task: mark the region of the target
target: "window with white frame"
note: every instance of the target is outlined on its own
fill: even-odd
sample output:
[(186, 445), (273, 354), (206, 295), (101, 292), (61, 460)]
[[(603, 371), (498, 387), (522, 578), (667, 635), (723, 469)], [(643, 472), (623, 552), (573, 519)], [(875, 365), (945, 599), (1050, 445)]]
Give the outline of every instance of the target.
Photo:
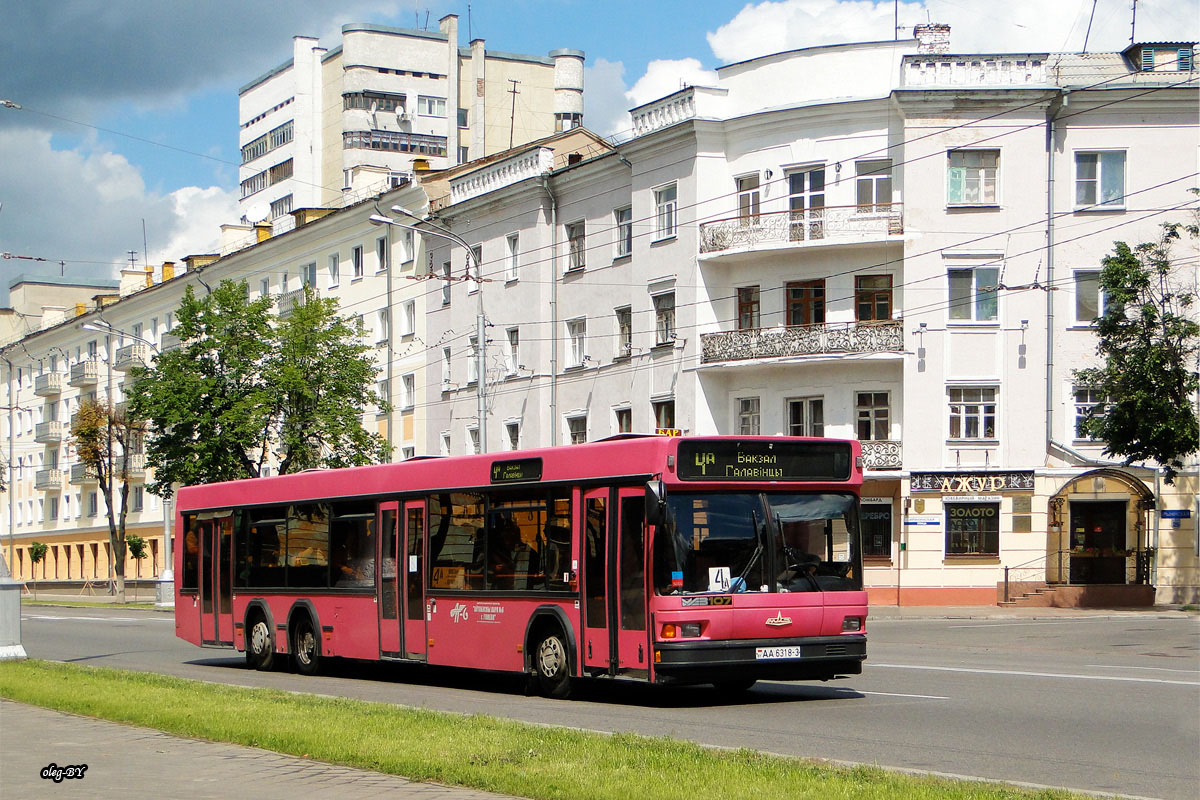
[(890, 427), (889, 392), (856, 392), (856, 407), (857, 439), (864, 441), (880, 441), (888, 439)]
[(614, 313), (617, 327), (617, 344), (615, 358), (619, 359), (631, 357), (632, 351), (632, 311), (630, 306), (616, 308)]
[(1126, 155), (1124, 151), (1075, 152), (1075, 204), (1077, 208), (1095, 206), (1103, 208), (1122, 208), (1125, 202), (1125, 167)]
[(442, 265), (442, 276), (441, 301), (443, 306), (448, 306), (451, 302), (451, 261), (445, 261)]
[(855, 161), (856, 183), (856, 199), (857, 213), (887, 212), (891, 210), (892, 198), (892, 163), (890, 159)]
[(406, 337), (414, 335), (416, 322), (415, 300), (407, 300), (402, 307), (402, 325), (401, 336)]
[(506, 340), (505, 361), (506, 370), (507, 374), (512, 375), (516, 374), (520, 367), (520, 336), (518, 327), (511, 327), (506, 330)]
[(619, 408), (614, 410), (615, 433), (628, 433), (632, 432), (632, 409), (627, 408)]
[(96, 517), (98, 514), (98, 493), (95, 491), (89, 491), (88, 496), (87, 517), (92, 518)]
[(442, 373), (441, 377), (442, 391), (448, 391), (451, 384), (451, 358), (452, 356), (450, 347), (443, 347), (441, 365), (442, 363)]
[(478, 369), (479, 351), (478, 336), (470, 336), (468, 340), (469, 344), (468, 379), (468, 384), (475, 384), (478, 380)]
[(1074, 439), (1089, 441), (1095, 439), (1084, 428), (1084, 423), (1091, 411), (1095, 408), (1098, 415), (1102, 415), (1108, 398), (1099, 388), (1079, 385), (1073, 387), (1075, 412), (1074, 419)]
[(418, 95), (417, 111), (419, 115), (425, 116), (446, 117), (446, 99), (441, 97)]
[(758, 396), (738, 398), (738, 430), (740, 435), (758, 435), (761, 429), (760, 420), (760, 400)]
[(948, 268), (949, 300), (949, 317), (951, 321), (995, 322), (998, 318), (998, 287), (999, 267), (974, 267), (972, 268)]
[(441, 435), (441, 449), (440, 451), (441, 455), (446, 456), (450, 455), (451, 449), (451, 437), (449, 432), (443, 432)]
[(473, 293), (479, 290), (482, 277), (482, 263), (483, 259), (482, 244), (475, 244), (470, 249), (470, 255), (466, 258), (465, 274), (468, 279), (468, 293)]
[(512, 421), (505, 423), (506, 440), (509, 450), (519, 450), (520, 426), (519, 422)]
[(585, 345), (586, 333), (586, 318), (579, 318), (566, 321), (567, 342), (570, 359), (568, 366), (583, 366), (586, 353)]
[(289, 273), (285, 270), (280, 275), (280, 279), (279, 283), (281, 295), (286, 293), (290, 290), (289, 281)]
[(378, 237), (376, 241), (377, 271), (386, 271), (390, 266), (390, 261), (387, 238), (385, 236)]
[(566, 235), (568, 247), (568, 255), (567, 270), (584, 269), (586, 260), (586, 234), (584, 221), (580, 221), (566, 225)]
[(260, 297), (268, 297), (270, 294), (270, 278), (262, 278), (260, 281)]
[(672, 344), (675, 339), (675, 294), (671, 292), (653, 296), (656, 328), (656, 345)]
[(390, 331), (390, 310), (387, 308), (377, 310), (377, 341), (381, 343), (385, 342), (389, 339)]
[[(48, 499), (48, 520), (57, 522), (59, 514), (59, 497), (51, 495)], [(136, 491), (131, 491), (131, 496), (136, 496)], [(139, 508), (135, 507), (131, 510), (139, 510)], [(135, 489), (140, 489), (143, 487), (135, 487)]]
[(797, 436), (822, 437), (824, 432), (823, 397), (806, 397), (802, 398), (790, 398), (786, 401), (788, 420), (788, 435)]
[(947, 204), (953, 206), (965, 206), (980, 205), (991, 206), (998, 205), (999, 149), (965, 149), (948, 151), (947, 186)]
[(317, 284), (317, 265), (315, 261), (307, 264), (302, 265), (300, 269), (300, 274), (302, 285), (310, 287), (315, 289)]
[(354, 246), (351, 251), (352, 259), (353, 279), (357, 280), (362, 278), (364, 274), (364, 258), (362, 246)]
[(996, 425), (998, 398), (998, 387), (964, 386), (948, 388), (949, 410), (949, 438), (963, 440), (996, 440)]
[(655, 421), (656, 429), (663, 430), (673, 430), (676, 428), (675, 409), (675, 403), (673, 398), (670, 399), (652, 402), (652, 409)]
[(1075, 308), (1075, 322), (1090, 325), (1101, 315), (1101, 305), (1100, 272), (1095, 270), (1079, 270), (1074, 272)]
[(406, 373), (401, 376), (401, 410), (412, 410), (415, 405), (415, 373)]
[(415, 446), (405, 446), (401, 448), (401, 459), (406, 460), (411, 459), (415, 457)]
[(739, 224), (745, 226), (757, 224), (759, 220), (760, 210), (760, 179), (758, 173), (737, 178), (736, 183), (738, 206), (738, 216)]
[(631, 255), (632, 250), (633, 229), (632, 224), (632, 210), (630, 206), (614, 209), (614, 225), (616, 236), (615, 258), (620, 258)]
[(378, 380), (376, 385), (377, 405), (378, 413), (385, 413), (386, 408), (390, 406), (391, 400), (391, 393), (390, 382), (388, 379)]
[(506, 238), (505, 275), (505, 282), (517, 281), (518, 277), (518, 271), (520, 251), (520, 240), (519, 233), (511, 233)]
[(655, 212), (656, 212), (655, 239), (659, 240), (676, 236), (676, 227), (677, 189), (676, 184), (671, 184), (654, 190)]
[(587, 415), (567, 417), (568, 437), (569, 444), (579, 444), (587, 442)]
[(415, 258), (414, 231), (406, 229), (400, 229), (400, 241), (402, 252), (402, 263), (407, 263), (412, 262)]
[(468, 427), (467, 429), (469, 454), (478, 454), (481, 452), (480, 435), (479, 427)]

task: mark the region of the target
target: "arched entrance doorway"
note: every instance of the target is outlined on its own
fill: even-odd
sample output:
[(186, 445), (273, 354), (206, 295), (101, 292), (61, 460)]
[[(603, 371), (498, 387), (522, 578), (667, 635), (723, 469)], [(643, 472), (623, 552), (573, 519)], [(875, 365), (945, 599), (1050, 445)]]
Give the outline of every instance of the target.
[(1151, 513), (1155, 507), (1154, 494), (1147, 485), (1136, 476), (1115, 468), (1100, 468), (1077, 476), (1064, 485), (1050, 500), (1048, 552), (1055, 554), (1052, 582), (1076, 585), (1115, 584), (1149, 584), (1152, 553), (1147, 540)]

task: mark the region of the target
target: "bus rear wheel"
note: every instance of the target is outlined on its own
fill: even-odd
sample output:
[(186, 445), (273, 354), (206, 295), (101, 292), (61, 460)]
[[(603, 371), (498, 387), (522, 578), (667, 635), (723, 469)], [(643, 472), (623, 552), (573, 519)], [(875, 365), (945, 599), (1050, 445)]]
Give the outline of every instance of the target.
[(319, 672), (321, 659), (320, 642), (311, 619), (306, 615), (301, 615), (292, 627), (292, 649), (293, 659), (297, 672), (306, 675), (314, 675)]
[(571, 693), (570, 668), (568, 650), (563, 636), (556, 630), (543, 634), (534, 651), (534, 669), (540, 690), (546, 697), (566, 699)]
[(258, 614), (251, 621), (246, 638), (246, 657), (248, 666), (261, 671), (268, 671), (272, 669), (274, 664), (274, 642), (270, 627), (262, 615)]

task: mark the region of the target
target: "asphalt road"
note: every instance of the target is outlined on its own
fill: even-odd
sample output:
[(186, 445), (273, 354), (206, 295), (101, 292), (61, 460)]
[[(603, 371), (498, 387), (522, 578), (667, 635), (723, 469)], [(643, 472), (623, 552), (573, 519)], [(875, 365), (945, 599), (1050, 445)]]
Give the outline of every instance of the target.
[(1200, 785), (1200, 622), (1195, 618), (1158, 618), (1153, 615), (1047, 620), (875, 620), (870, 623), (869, 663), (863, 675), (837, 682), (805, 684), (761, 683), (741, 698), (723, 698), (707, 687), (669, 689), (604, 682), (590, 682), (575, 701), (557, 701), (525, 696), (520, 677), (381, 664), (338, 663), (328, 676), (305, 678), (285, 672), (258, 673), (245, 668), (243, 657), (231, 651), (201, 649), (175, 639), (170, 614), (114, 609), (23, 608), (23, 644), (31, 657), (149, 671), (233, 684), (315, 692), (468, 713), (480, 712), (539, 723), (685, 738), (708, 744), (959, 775), (1139, 796), (1193, 800)]

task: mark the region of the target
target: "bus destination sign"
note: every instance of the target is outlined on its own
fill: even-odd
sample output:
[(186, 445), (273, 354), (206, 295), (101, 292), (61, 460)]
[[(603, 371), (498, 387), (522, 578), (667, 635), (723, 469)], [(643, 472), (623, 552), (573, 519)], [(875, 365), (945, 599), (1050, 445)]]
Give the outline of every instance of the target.
[(524, 459), (493, 462), (491, 466), (491, 483), (503, 483), (537, 481), (541, 479), (543, 466), (541, 457)]
[(678, 476), (683, 480), (742, 481), (789, 481), (848, 480), (851, 469), (851, 445), (847, 442), (804, 442), (709, 440), (685, 440), (680, 443), (678, 451)]

